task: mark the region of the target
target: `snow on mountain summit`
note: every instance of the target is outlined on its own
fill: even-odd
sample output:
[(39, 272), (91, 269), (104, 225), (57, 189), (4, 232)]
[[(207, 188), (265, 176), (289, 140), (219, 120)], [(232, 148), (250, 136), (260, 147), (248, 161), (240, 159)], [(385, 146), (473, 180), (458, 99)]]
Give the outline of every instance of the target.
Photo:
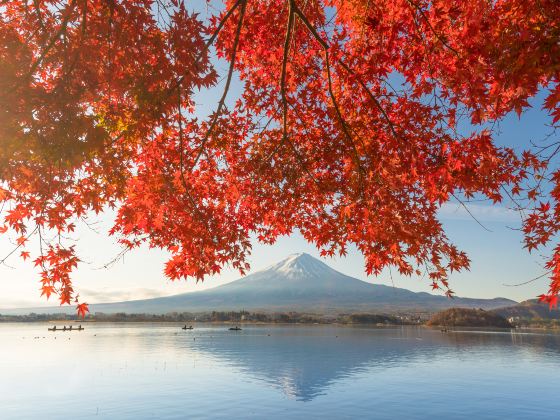
[(322, 278), (327, 275), (333, 275), (335, 271), (327, 265), (308, 254), (304, 253), (297, 253), (289, 256), (285, 259), (265, 270), (271, 274), (276, 273), (289, 277)]

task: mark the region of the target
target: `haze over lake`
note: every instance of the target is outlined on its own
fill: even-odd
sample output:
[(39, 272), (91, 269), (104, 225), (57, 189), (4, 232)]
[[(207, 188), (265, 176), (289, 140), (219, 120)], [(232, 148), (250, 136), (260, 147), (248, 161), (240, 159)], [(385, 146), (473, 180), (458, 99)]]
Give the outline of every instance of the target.
[(376, 328), (324, 326), (243, 326), (243, 331), (231, 332), (224, 326), (196, 325), (193, 331), (184, 331), (174, 324), (87, 324), (82, 332), (47, 332), (47, 324), (0, 324), (0, 419), (47, 418), (268, 418), (471, 418), (548, 419), (557, 418), (560, 407), (558, 399), (560, 356), (560, 335), (543, 333), (457, 331), (443, 334), (438, 330), (408, 327)]

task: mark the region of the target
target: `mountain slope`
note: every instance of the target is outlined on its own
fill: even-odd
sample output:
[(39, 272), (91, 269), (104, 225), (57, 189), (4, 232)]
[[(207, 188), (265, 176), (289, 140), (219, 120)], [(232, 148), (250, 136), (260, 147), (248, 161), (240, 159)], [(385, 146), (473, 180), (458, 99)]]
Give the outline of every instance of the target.
[(513, 306), (510, 306), (497, 309), (494, 312), (506, 318), (513, 317), (517, 317), (528, 320), (535, 319), (560, 319), (560, 312), (558, 308), (550, 308), (547, 303), (540, 302), (536, 299), (525, 301)]
[[(187, 293), (166, 297), (117, 303), (93, 304), (90, 308), (91, 313), (99, 312), (112, 313), (120, 312), (139, 313), (196, 312), (216, 310), (245, 310), (280, 311), (335, 312), (339, 311), (354, 312), (392, 312), (406, 310), (437, 310), (453, 307), (460, 307), (492, 309), (505, 306), (510, 306), (516, 302), (503, 298), (489, 299), (448, 298), (427, 293), (417, 293), (404, 289), (368, 283), (345, 275), (307, 254), (295, 254), (268, 268), (238, 280), (209, 290)], [(60, 307), (49, 309), (41, 308), (33, 311), (37, 313), (60, 312)], [(14, 311), (1, 311), (6, 314)]]

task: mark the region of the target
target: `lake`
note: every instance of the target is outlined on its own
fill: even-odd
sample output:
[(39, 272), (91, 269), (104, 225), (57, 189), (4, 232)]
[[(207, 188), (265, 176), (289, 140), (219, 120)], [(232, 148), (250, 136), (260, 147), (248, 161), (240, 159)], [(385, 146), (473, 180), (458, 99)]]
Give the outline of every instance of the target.
[(560, 335), (543, 332), (522, 332), (456, 331), (445, 334), (437, 330), (409, 327), (378, 328), (323, 326), (244, 326), (240, 332), (227, 331), (227, 326), (196, 325), (193, 331), (185, 331), (175, 324), (107, 324), (84, 323), (85, 331), (48, 333), (46, 324), (0, 324), (0, 419), (109, 418), (113, 419), (178, 418), (341, 419), (345, 418), (414, 419), (452, 418), (501, 419), (557, 419), (560, 415)]

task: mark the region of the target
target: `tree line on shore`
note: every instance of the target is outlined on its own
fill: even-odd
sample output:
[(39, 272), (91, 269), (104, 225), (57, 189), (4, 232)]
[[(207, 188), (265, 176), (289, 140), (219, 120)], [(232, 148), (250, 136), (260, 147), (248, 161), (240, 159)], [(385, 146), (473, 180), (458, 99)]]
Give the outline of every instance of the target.
[(482, 309), (452, 308), (434, 314), (430, 313), (398, 314), (394, 315), (369, 313), (325, 314), (294, 312), (251, 312), (243, 310), (239, 311), (212, 311), (200, 313), (182, 312), (172, 312), (164, 314), (155, 314), (139, 313), (135, 314), (121, 313), (108, 314), (99, 312), (87, 316), (83, 319), (74, 314), (42, 314), (32, 313), (25, 315), (0, 315), (0, 322), (37, 322), (60, 321), (101, 322), (207, 322), (240, 323), (317, 324), (353, 324), (376, 325), (419, 325), (453, 327), (482, 327), (505, 328), (519, 327), (548, 328), (560, 328), (560, 319), (525, 318), (521, 317), (506, 317), (496, 311), (486, 311)]
[(417, 315), (391, 315), (364, 313), (343, 314), (331, 315), (294, 312), (280, 312), (274, 313), (243, 311), (214, 311), (201, 313), (179, 312), (173, 312), (165, 314), (150, 314), (142, 313), (138, 314), (116, 313), (112, 314), (98, 313), (86, 316), (84, 320), (76, 315), (62, 314), (40, 314), (32, 313), (25, 315), (0, 315), (0, 322), (33, 322), (63, 320), (69, 321), (124, 322), (236, 322), (259, 323), (283, 323), (324, 324), (340, 323), (345, 324), (373, 324), (396, 325), (417, 325), (426, 320)]

